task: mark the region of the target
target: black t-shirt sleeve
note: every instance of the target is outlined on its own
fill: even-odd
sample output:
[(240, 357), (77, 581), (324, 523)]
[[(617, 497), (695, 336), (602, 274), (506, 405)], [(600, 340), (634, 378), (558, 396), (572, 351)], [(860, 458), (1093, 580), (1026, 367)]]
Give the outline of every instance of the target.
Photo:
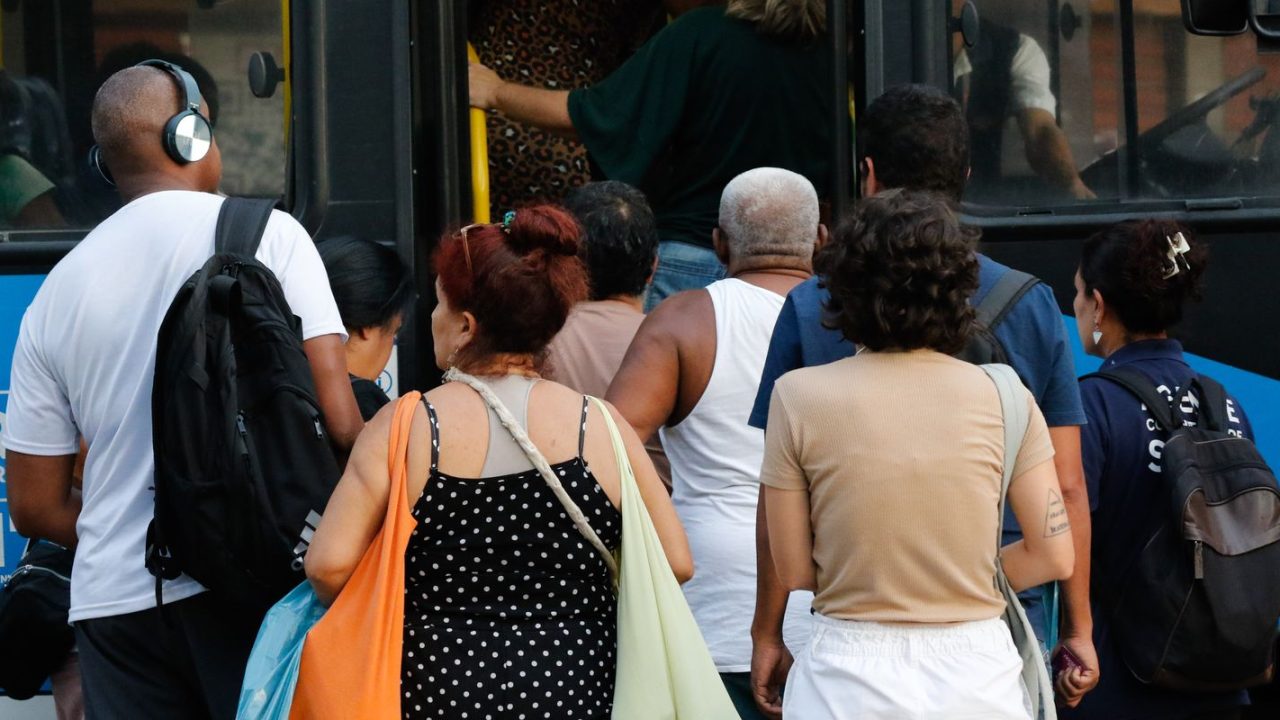
[(362, 418), (367, 422), (385, 405), (390, 402), (389, 397), (373, 382), (363, 378), (351, 377), (352, 388)]
[(694, 71), (697, 34), (688, 19), (682, 18), (657, 34), (612, 74), (597, 84), (570, 92), (568, 109), (576, 133), (587, 149), (594, 163), (607, 178), (637, 185), (641, 183), (654, 161), (666, 148), (683, 115), (691, 77)]

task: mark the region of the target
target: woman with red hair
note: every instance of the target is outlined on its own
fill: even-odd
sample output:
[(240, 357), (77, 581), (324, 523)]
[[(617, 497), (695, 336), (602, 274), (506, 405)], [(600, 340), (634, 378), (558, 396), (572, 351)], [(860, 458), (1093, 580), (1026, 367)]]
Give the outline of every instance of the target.
[[(443, 239), (434, 255), (438, 304), (431, 317), (436, 360), (449, 382), (427, 394), (413, 421), (407, 488), (418, 524), (406, 552), (406, 598), (402, 672), (402, 705), (405, 718), (483, 717), (497, 710), (527, 709), (530, 717), (603, 718), (610, 716), (615, 674), (616, 612), (610, 570), (602, 552), (617, 549), (621, 536), (619, 468), (604, 416), (582, 395), (538, 376), (547, 345), (562, 327), (571, 307), (588, 295), (585, 269), (578, 258), (579, 228), (570, 215), (551, 205), (510, 212), (502, 224), (471, 225)], [(385, 408), (365, 427), (307, 553), (306, 572), (322, 601), (330, 602), (345, 585), (381, 525), (388, 500), (387, 446), (393, 411)], [(692, 562), (683, 529), (639, 439), (612, 407), (608, 408), (622, 434), (639, 489), (675, 575), (682, 582), (692, 576)]]

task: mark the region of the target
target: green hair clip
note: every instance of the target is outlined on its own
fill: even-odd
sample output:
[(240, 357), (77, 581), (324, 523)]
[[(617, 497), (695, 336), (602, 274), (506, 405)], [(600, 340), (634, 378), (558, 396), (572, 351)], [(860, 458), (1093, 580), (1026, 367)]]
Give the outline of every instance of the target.
[(509, 210), (504, 215), (501, 224), (502, 229), (505, 233), (510, 231), (510, 227), (516, 216), (516, 210)]

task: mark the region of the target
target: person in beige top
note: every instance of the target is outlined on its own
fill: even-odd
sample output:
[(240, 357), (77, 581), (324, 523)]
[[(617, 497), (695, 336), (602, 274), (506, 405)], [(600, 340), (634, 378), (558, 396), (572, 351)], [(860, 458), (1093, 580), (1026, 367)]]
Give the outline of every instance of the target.
[[(563, 327), (548, 346), (544, 376), (586, 395), (604, 398), (644, 318), (644, 295), (657, 263), (658, 236), (655, 218), (644, 194), (631, 185), (618, 181), (592, 182), (569, 191), (563, 204), (581, 227), (583, 234), (579, 255), (588, 269), (589, 298), (574, 305)], [(646, 442), (646, 448), (661, 481), (670, 488), (670, 464), (656, 434)]]
[(779, 578), (789, 588), (814, 590), (815, 633), (791, 670), (783, 700), (784, 718), (1030, 718), (1030, 707), (1020, 676), (1022, 664), (1001, 616), (1005, 604), (994, 584), (997, 554), (1015, 590), (1069, 576), (1074, 553), (1046, 424), (1028, 391), (1031, 420), (1018, 455), (1008, 498), (1025, 538), (1001, 549), (996, 547), (1004, 456), (1003, 418), (997, 389), (981, 368), (948, 356), (963, 346), (975, 318), (967, 299), (978, 283), (974, 232), (963, 228), (945, 201), (931, 194), (894, 190), (863, 202), (817, 260), (831, 292), (827, 321), (861, 347), (855, 357), (786, 374), (776, 385), (771, 403), (761, 481), (765, 487), (769, 539)]
[(565, 197), (564, 206), (581, 226), (583, 233), (579, 255), (587, 268), (590, 297), (574, 306), (564, 326), (548, 347), (547, 377), (583, 393), (603, 398), (631, 342), (644, 319), (644, 292), (656, 266), (658, 237), (654, 215), (643, 193), (632, 186), (618, 181), (591, 182), (573, 189)]

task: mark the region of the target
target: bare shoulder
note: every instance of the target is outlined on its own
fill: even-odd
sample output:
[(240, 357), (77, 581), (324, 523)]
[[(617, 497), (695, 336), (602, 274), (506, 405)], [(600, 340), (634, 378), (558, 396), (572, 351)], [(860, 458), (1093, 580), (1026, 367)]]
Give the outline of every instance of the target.
[(637, 333), (637, 337), (646, 336), (662, 336), (675, 338), (696, 337), (706, 329), (700, 326), (706, 321), (714, 322), (714, 309), (710, 295), (705, 289), (695, 289), (681, 292), (667, 298), (648, 314)]

